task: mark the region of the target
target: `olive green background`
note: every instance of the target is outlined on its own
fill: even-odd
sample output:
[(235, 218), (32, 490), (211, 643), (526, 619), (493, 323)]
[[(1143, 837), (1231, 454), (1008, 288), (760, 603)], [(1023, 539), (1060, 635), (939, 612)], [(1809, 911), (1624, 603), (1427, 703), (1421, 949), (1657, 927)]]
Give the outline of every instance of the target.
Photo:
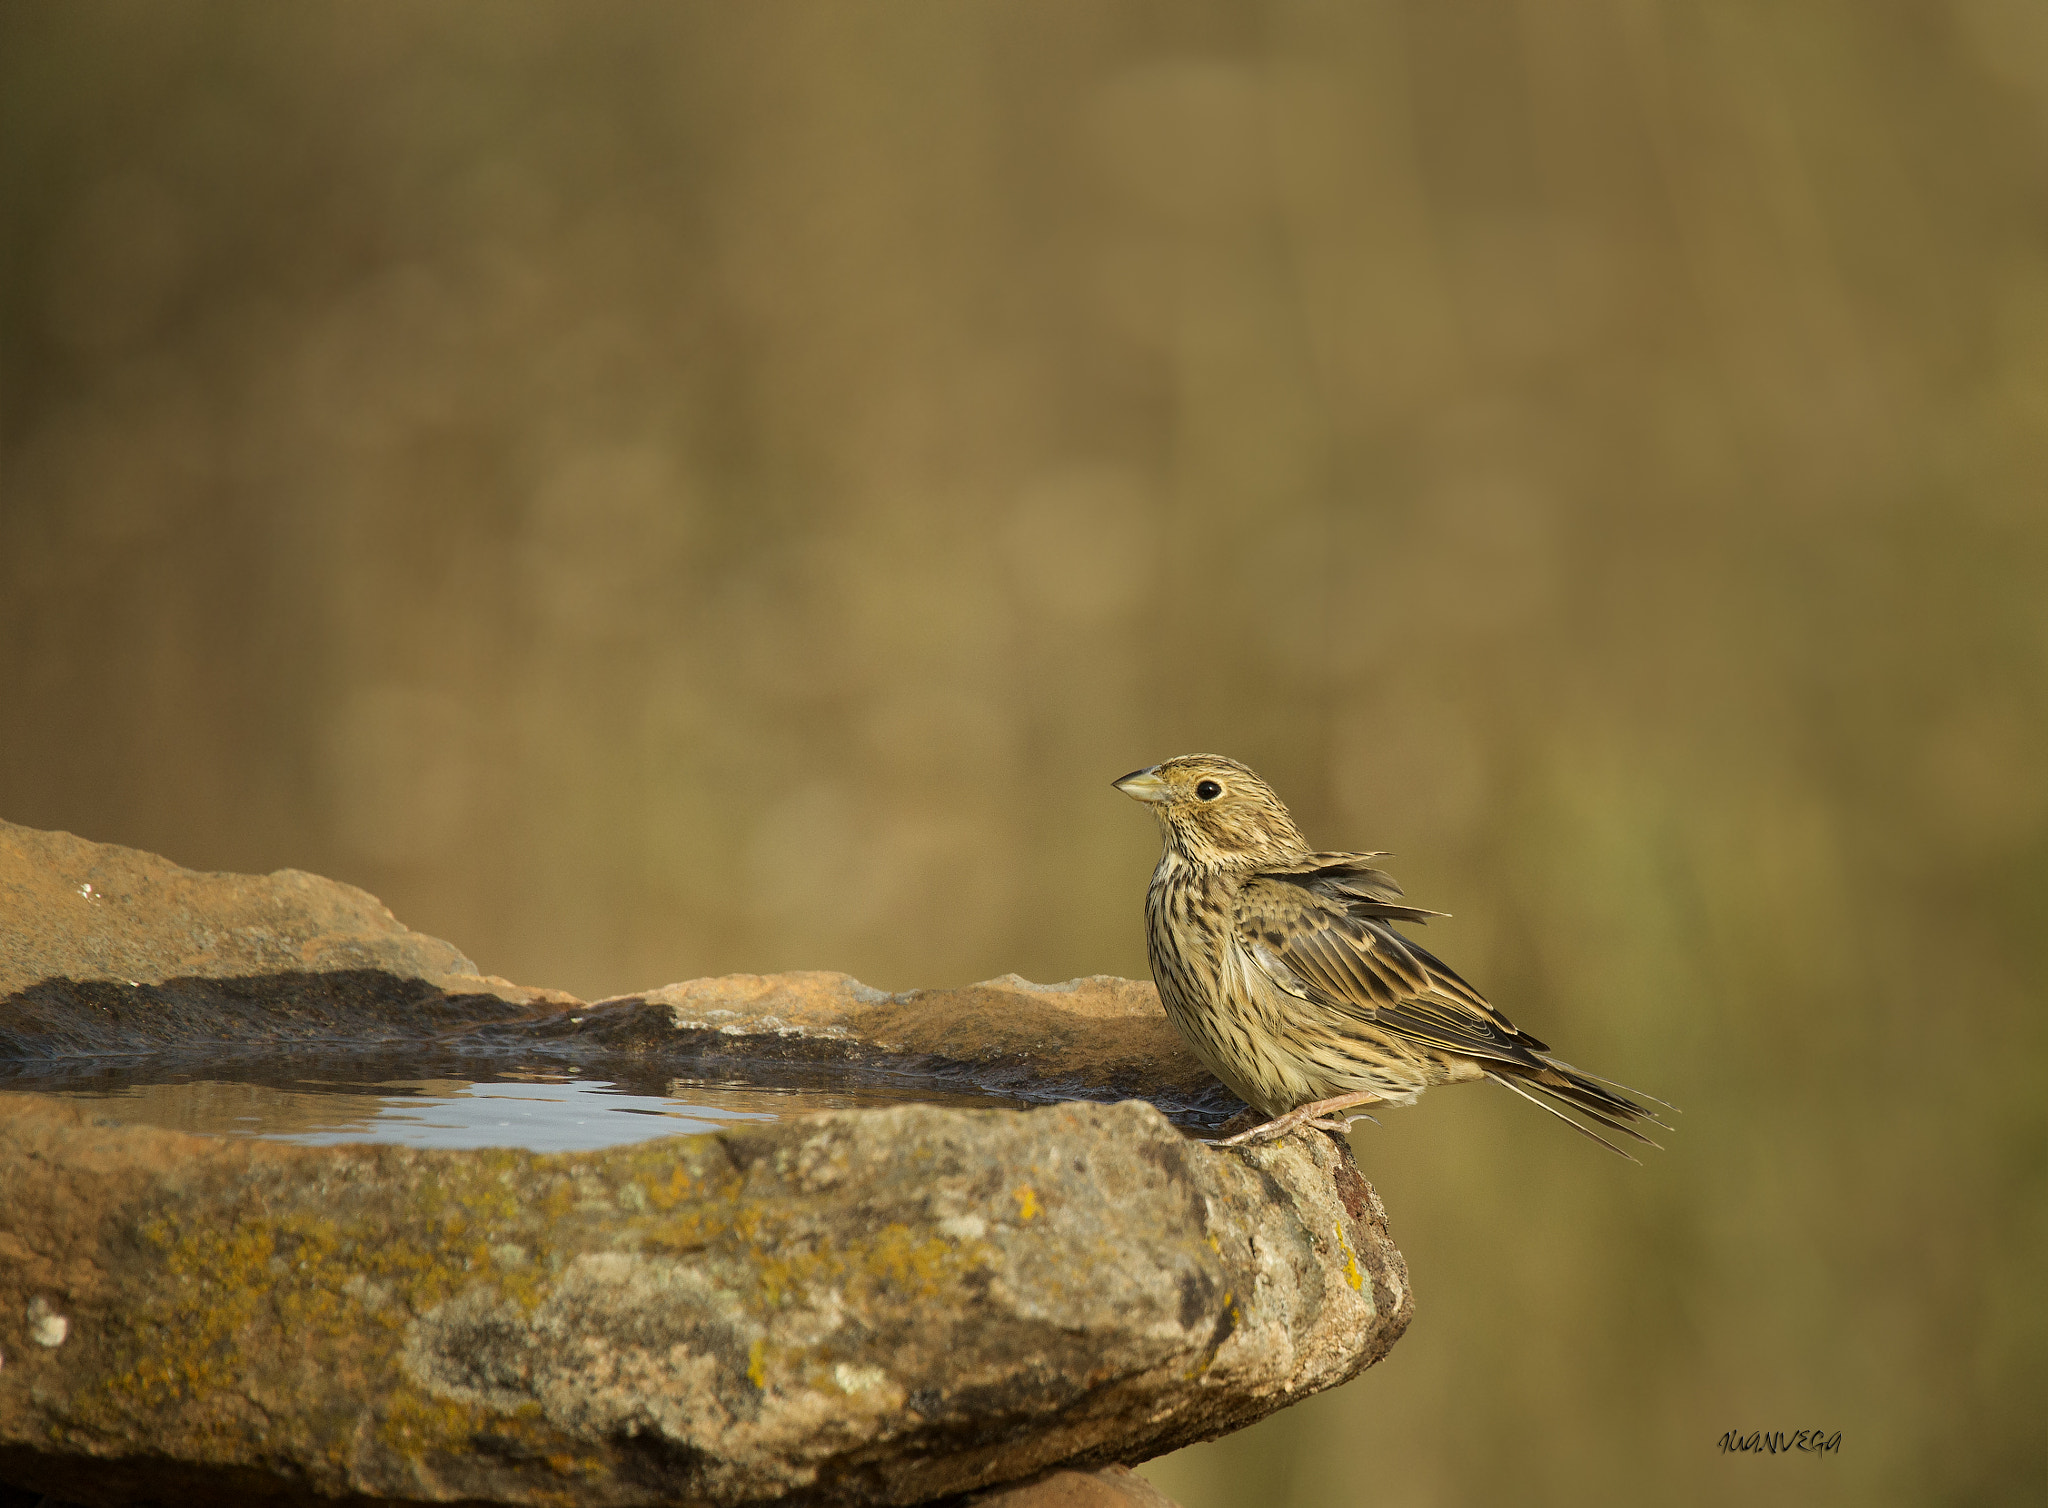
[[(1354, 1136), (1412, 1268), (1419, 1318), (1386, 1362), (1355, 1384), (1147, 1470), (1186, 1504), (1968, 1504), (2030, 1501), (2043, 1482), (2048, 1208), (2048, 10), (2030, 0), (1220, 4), (251, 4), (4, 5), (0, 42), (0, 813), (216, 868), (304, 867), (358, 883), (499, 974), (594, 995), (722, 971), (836, 967), (885, 987), (1145, 971), (1139, 907), (1157, 838), (1111, 778), (1189, 749), (1233, 753), (1267, 774), (1322, 846), (1391, 848), (1411, 896), (1454, 913), (1427, 941), (1572, 1060), (1681, 1104), (1669, 1150), (1631, 1168), (1490, 1086), (1447, 1090)], [(1839, 1455), (1722, 1457), (1723, 1431), (1839, 1429)]]

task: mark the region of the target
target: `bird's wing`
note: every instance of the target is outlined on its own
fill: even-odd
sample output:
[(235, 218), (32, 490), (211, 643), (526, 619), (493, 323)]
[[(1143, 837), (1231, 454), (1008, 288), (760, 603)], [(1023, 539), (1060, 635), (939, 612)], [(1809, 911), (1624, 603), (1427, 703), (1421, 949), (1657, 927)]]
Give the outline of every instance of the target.
[(1399, 891), (1389, 876), (1361, 865), (1365, 855), (1317, 855), (1335, 862), (1261, 871), (1240, 888), (1236, 922), (1238, 944), (1278, 988), (1319, 1007), (1372, 1024), (1423, 1045), (1473, 1057), (1533, 1066), (1546, 1045), (1518, 1029), (1450, 968), (1392, 927), (1395, 920), (1417, 920), (1431, 914), (1390, 901)]

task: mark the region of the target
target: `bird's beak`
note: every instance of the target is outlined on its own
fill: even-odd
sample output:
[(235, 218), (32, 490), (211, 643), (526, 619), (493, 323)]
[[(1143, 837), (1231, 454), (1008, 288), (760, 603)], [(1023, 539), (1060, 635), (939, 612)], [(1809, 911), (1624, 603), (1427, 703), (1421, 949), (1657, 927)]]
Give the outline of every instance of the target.
[(1142, 802), (1151, 803), (1165, 802), (1168, 796), (1167, 786), (1154, 772), (1156, 766), (1134, 772), (1113, 782), (1114, 788)]

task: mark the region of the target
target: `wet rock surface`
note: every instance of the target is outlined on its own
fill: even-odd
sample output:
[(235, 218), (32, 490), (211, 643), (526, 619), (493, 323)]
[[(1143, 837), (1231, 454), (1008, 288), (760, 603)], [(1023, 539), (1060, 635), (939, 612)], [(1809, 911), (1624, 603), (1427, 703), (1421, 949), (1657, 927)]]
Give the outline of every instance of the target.
[(1178, 1045), (1148, 986), (1114, 979), (885, 995), (829, 973), (702, 980), (596, 1005), (483, 977), (450, 946), (405, 930), (368, 896), (313, 876), (195, 876), (155, 857), (0, 825), (0, 1055), (20, 1088), (123, 1053), (128, 1072), (183, 1054), (221, 1060), (358, 1046), (387, 1056), (508, 1053), (720, 1064), (720, 1072), (877, 1074), (1070, 1102), (1027, 1110), (889, 1109), (832, 1112), (579, 1154), (237, 1141), (119, 1123), (48, 1094), (0, 1093), (0, 1482), (82, 1502), (367, 1500), (532, 1503), (926, 1502), (989, 1489), (1143, 1502), (1142, 1481), (1096, 1470), (1228, 1431), (1370, 1366), (1402, 1332), (1411, 1310), (1405, 1272), (1376, 1199), (1340, 1144), (1318, 1133), (1247, 1151), (1216, 1149), (1183, 1134), (1237, 1108)]
[(896, 1081), (983, 1092), (1030, 1101), (1145, 1097), (1187, 1126), (1214, 1127), (1243, 1108), (1187, 1050), (1161, 1012), (1153, 985), (1105, 976), (1042, 986), (1012, 976), (962, 988), (883, 993), (833, 971), (721, 976), (591, 1004), (483, 974), (451, 945), (407, 929), (365, 891), (296, 870), (264, 876), (194, 873), (156, 855), (0, 822), (0, 1075), (60, 1084), (101, 1077), (106, 1060), (124, 1058), (123, 1075), (181, 1075), (201, 1061), (213, 1077), (267, 1080), (316, 1060), (381, 1053), (427, 1068), (456, 1071), (464, 1059), (606, 1069), (624, 1078), (665, 1063), (688, 1063), (694, 1073), (765, 1082)]

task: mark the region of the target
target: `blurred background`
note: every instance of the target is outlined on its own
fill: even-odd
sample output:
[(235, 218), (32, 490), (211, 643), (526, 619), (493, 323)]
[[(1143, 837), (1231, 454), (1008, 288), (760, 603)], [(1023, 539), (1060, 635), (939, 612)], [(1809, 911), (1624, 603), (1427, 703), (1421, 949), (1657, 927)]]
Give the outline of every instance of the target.
[[(1646, 0), (694, 5), (262, 3), (0, 7), (0, 815), (223, 869), (305, 868), (357, 883), (495, 972), (591, 997), (720, 971), (836, 968), (886, 988), (1146, 971), (1139, 912), (1157, 836), (1110, 779), (1180, 751), (1229, 752), (1266, 773), (1322, 846), (1390, 848), (1435, 949), (1570, 1058), (1683, 1105), (1669, 1151), (1630, 1168), (1491, 1087), (1441, 1093), (1353, 1137), (1412, 1268), (1418, 1318), (1387, 1361), (1353, 1384), (1146, 1470), (1185, 1504), (1969, 1504), (2037, 1501), (2048, 1464), (2048, 1050), (2048, 10), (2032, 0), (1864, 4)], [(1837, 1456), (1722, 1457), (1724, 1430), (1840, 1430)]]

